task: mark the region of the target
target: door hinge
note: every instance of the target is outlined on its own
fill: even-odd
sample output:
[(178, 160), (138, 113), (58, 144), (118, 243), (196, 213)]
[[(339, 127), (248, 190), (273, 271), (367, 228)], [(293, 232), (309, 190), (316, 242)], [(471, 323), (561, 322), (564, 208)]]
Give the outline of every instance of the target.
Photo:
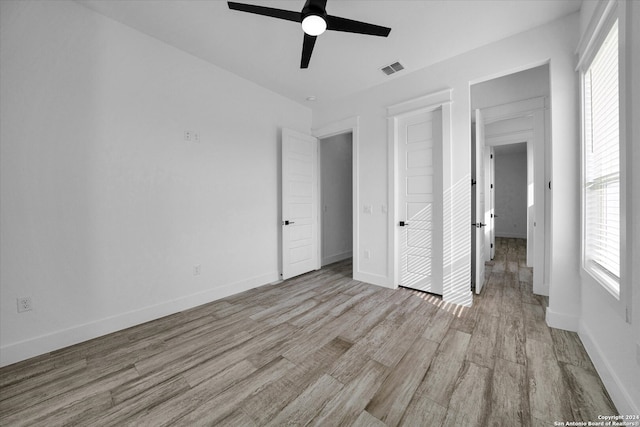
[(493, 248), (494, 246), (494, 245), (492, 242), (490, 245), (490, 248)]
[(472, 186), (476, 185), (476, 181), (475, 179), (471, 179), (471, 184)]
[(491, 153), (490, 158), (493, 159), (493, 154), (492, 155)]
[(494, 187), (493, 183), (492, 185), (491, 183), (490, 188), (493, 189)]

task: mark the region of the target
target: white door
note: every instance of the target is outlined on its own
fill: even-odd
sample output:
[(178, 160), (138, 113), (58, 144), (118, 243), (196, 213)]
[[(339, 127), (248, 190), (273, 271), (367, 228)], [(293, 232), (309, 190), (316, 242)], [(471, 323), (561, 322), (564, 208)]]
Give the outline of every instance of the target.
[(434, 280), (434, 248), (438, 246), (433, 237), (437, 221), (437, 212), (440, 208), (436, 204), (438, 200), (434, 191), (435, 167), (434, 158), (439, 158), (438, 154), (442, 143), (442, 113), (440, 109), (432, 112), (422, 112), (418, 114), (398, 119), (398, 166), (398, 214), (399, 240), (400, 274), (398, 285), (440, 295), (444, 292), (442, 280)]
[(475, 187), (475, 217), (473, 222), (475, 227), (475, 259), (474, 280), (476, 293), (480, 293), (484, 284), (485, 262), (485, 237), (484, 232), (486, 225), (484, 174), (484, 166), (485, 162), (484, 153), (484, 123), (481, 112), (478, 108), (476, 111), (476, 127), (475, 131), (476, 135), (475, 144), (475, 178), (476, 182)]
[(287, 129), (283, 129), (282, 136), (282, 260), (282, 275), (284, 280), (320, 268), (318, 233), (318, 140), (311, 136)]

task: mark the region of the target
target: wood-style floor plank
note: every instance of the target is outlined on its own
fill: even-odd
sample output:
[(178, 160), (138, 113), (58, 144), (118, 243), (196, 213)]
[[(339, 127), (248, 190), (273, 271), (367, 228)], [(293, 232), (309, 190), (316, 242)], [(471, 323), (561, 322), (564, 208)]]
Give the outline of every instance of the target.
[[(163, 415), (155, 420), (156, 425), (170, 425), (172, 424), (186, 426), (203, 425), (212, 425), (228, 416), (241, 406), (243, 400), (252, 395), (260, 392), (260, 390), (270, 383), (284, 376), (293, 369), (295, 365), (283, 358), (279, 358), (257, 371), (247, 376), (239, 382), (235, 383), (211, 399), (203, 400), (189, 411), (184, 411), (184, 405), (181, 409), (183, 415), (177, 420), (170, 422), (166, 422), (167, 417)], [(191, 399), (185, 399), (187, 403)]]
[(602, 392), (604, 387), (601, 380), (593, 370), (564, 363), (560, 365), (569, 391), (569, 397), (571, 400), (571, 407), (573, 414), (573, 419), (580, 420), (599, 420), (598, 415), (617, 415), (617, 411), (608, 394)]
[(0, 426), (88, 425), (93, 426), (180, 426), (207, 425), (253, 427), (269, 425), (381, 426), (549, 426), (555, 421), (596, 419), (597, 415), (617, 413), (577, 334), (548, 328), (543, 315), (549, 298), (532, 293), (532, 269), (526, 266), (526, 243), (518, 239), (496, 239), (496, 259), (487, 264), (485, 286), (470, 308), (446, 304), (436, 296), (408, 289), (388, 289), (353, 280), (350, 259), (275, 285), (264, 286), (50, 353), (0, 369)]
[(495, 316), (483, 316), (478, 322), (471, 336), (467, 358), (470, 361), (478, 365), (484, 366), (492, 369), (493, 367), (496, 349), (497, 334), (499, 326), (500, 318)]
[(501, 427), (507, 425), (515, 427), (521, 426), (525, 427), (531, 426), (531, 419), (529, 407), (529, 400), (526, 368), (523, 365), (499, 358), (497, 358), (494, 366), (493, 381), (491, 387), (491, 410), (487, 422), (487, 426), (492, 427)]
[(583, 368), (595, 374), (596, 370), (584, 348), (577, 333), (573, 332), (556, 329), (551, 329), (550, 332), (553, 340), (556, 356), (559, 362), (561, 362)]
[(545, 316), (545, 311), (543, 307), (539, 305), (527, 304), (523, 304), (524, 319), (525, 325), (525, 333), (527, 340), (533, 340), (549, 344), (554, 344), (550, 333), (550, 328), (546, 325)]
[(551, 423), (560, 420), (571, 420), (572, 414), (567, 400), (557, 396), (566, 396), (567, 392), (561, 369), (558, 363), (551, 345), (544, 342), (527, 339), (526, 343), (527, 365), (529, 384), (530, 408), (532, 416), (541, 420)]
[(244, 411), (259, 425), (263, 425), (269, 422), (311, 384), (327, 373), (338, 359), (350, 348), (351, 344), (339, 338), (335, 338), (324, 346), (318, 349), (301, 362), (285, 376), (264, 387), (260, 392), (246, 399), (242, 405)]
[(316, 382), (312, 384), (297, 397), (281, 410), (274, 419), (270, 421), (267, 425), (276, 427), (284, 425), (305, 425), (313, 420), (326, 404), (331, 399), (337, 395), (343, 388), (343, 384), (327, 374), (323, 374)]
[(442, 406), (447, 407), (463, 366), (471, 337), (469, 334), (452, 329), (451, 328), (439, 347), (438, 352), (425, 377), (419, 387), (417, 393), (422, 394)]
[(469, 361), (465, 361), (460, 372), (449, 401), (447, 418), (445, 418), (445, 426), (451, 413), (454, 420), (464, 419), (464, 422), (456, 422), (451, 425), (463, 425), (471, 427), (476, 426), (483, 426), (490, 413), (490, 405), (491, 381), (493, 373), (492, 368), (481, 366)]
[(499, 319), (495, 356), (518, 364), (525, 365), (526, 363), (525, 336), (524, 321), (522, 317), (514, 317), (505, 315), (501, 315)]
[(338, 393), (327, 403), (319, 414), (311, 421), (310, 426), (331, 426), (350, 425), (354, 423), (371, 399), (375, 394), (388, 373), (388, 369), (383, 365), (375, 361), (371, 360), (364, 364), (358, 374)]
[(424, 395), (424, 393), (419, 393), (417, 392), (411, 401), (400, 422), (400, 426), (412, 427), (417, 426), (431, 426), (438, 427), (443, 424), (447, 412), (447, 408), (438, 404)]
[(402, 417), (416, 390), (427, 371), (438, 348), (438, 343), (419, 337), (392, 371), (368, 405), (365, 410), (390, 426), (396, 426)]

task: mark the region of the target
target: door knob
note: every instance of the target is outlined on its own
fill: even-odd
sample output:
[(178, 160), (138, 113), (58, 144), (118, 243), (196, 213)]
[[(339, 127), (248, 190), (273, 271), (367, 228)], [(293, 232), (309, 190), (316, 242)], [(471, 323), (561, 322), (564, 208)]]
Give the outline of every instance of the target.
[(408, 225), (409, 224), (404, 221), (400, 221), (399, 224), (399, 226), (403, 227)]
[(283, 225), (288, 225), (296, 223), (293, 221), (286, 220), (284, 222), (283, 220)]

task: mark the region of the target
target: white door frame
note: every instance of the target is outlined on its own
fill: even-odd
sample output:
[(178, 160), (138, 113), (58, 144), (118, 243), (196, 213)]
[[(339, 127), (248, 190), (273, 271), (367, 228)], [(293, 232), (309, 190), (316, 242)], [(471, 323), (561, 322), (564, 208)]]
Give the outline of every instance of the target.
[[(446, 89), (441, 91), (412, 99), (387, 107), (388, 139), (388, 204), (390, 212), (388, 216), (388, 269), (391, 282), (388, 287), (397, 288), (400, 280), (400, 270), (399, 266), (400, 258), (398, 221), (400, 220), (397, 207), (398, 203), (397, 196), (398, 185), (397, 166), (398, 157), (397, 152), (397, 146), (399, 142), (398, 127), (399, 119), (406, 116), (442, 109), (442, 148), (451, 147), (451, 113), (452, 89)], [(442, 254), (446, 252), (444, 246), (452, 241), (446, 238), (447, 231), (444, 225), (444, 219), (441, 213), (442, 221), (439, 225), (443, 233), (443, 248), (434, 248), (434, 252)], [(446, 174), (450, 170), (441, 158), (434, 160), (442, 162), (442, 175)], [(443, 291), (443, 300), (447, 301), (449, 297), (449, 287), (445, 285)], [(442, 271), (439, 280), (444, 280), (444, 266), (441, 259), (438, 268)], [(438, 179), (442, 182), (442, 176)], [(434, 269), (436, 261), (434, 258)]]
[[(533, 278), (533, 290), (535, 294), (549, 295), (548, 284), (544, 284), (545, 270), (545, 247), (549, 242), (545, 242), (545, 230), (546, 226), (545, 215), (545, 160), (546, 145), (544, 116), (545, 112), (545, 97), (539, 97), (482, 109), (485, 122), (485, 125), (504, 120), (526, 117), (532, 117), (532, 128), (516, 132), (485, 138), (485, 145), (503, 145), (518, 142), (527, 142), (527, 164), (533, 164), (533, 198), (534, 202), (533, 218), (530, 217), (528, 208), (528, 231), (527, 265), (530, 265), (530, 255), (532, 252)], [(529, 246), (530, 239), (533, 247)]]
[[(320, 140), (341, 134), (351, 132), (352, 136), (352, 224), (353, 233), (352, 237), (353, 277), (356, 280), (360, 280), (359, 257), (360, 253), (359, 248), (359, 225), (360, 221), (358, 208), (359, 200), (359, 171), (358, 167), (359, 163), (359, 115), (336, 122), (331, 123), (316, 129), (312, 129), (312, 135)], [(319, 221), (319, 229), (318, 250), (321, 254), (322, 246), (322, 221)], [(322, 208), (321, 203), (318, 203), (318, 217), (320, 220), (322, 213)], [(318, 181), (318, 195), (321, 195), (321, 178)], [(320, 156), (318, 156), (318, 170), (320, 170)]]
[(494, 147), (486, 144), (486, 135), (485, 138), (485, 166), (485, 208), (487, 215), (485, 219), (487, 226), (485, 229), (485, 261), (490, 261), (494, 259), (495, 251), (495, 220), (494, 216), (495, 210), (495, 198), (494, 187), (495, 181), (494, 156)]
[(489, 189), (490, 183), (486, 181), (485, 170), (486, 165), (485, 152), (485, 128), (484, 115), (482, 110), (476, 108), (475, 113), (476, 120), (475, 129), (475, 135), (472, 146), (472, 178), (476, 177), (472, 190), (472, 225), (479, 223), (484, 225), (480, 226), (476, 225), (474, 230), (472, 227), (472, 265), (473, 269), (472, 282), (476, 294), (480, 294), (483, 288), (485, 280), (485, 262), (490, 248), (486, 246), (486, 235), (485, 231), (489, 224), (487, 217), (487, 197), (490, 193)]

